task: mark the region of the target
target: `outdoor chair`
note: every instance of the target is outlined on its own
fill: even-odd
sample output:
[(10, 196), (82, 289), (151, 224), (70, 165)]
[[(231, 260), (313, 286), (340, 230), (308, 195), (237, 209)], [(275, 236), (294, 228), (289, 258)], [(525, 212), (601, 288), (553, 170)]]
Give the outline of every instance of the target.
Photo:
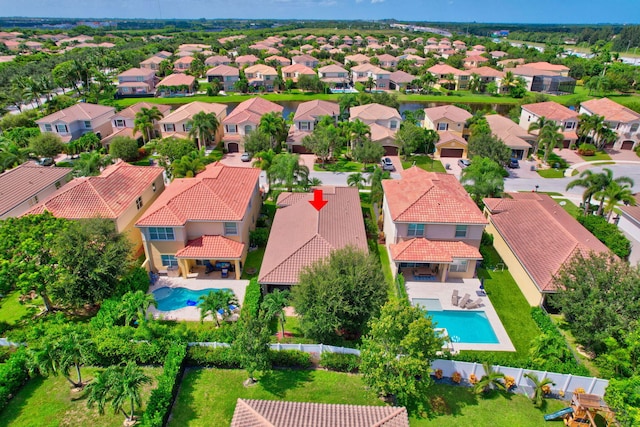
[(465, 307), (470, 301), (470, 294), (466, 293), (462, 298), (459, 303), (459, 307), (461, 308), (465, 308)]
[(458, 306), (459, 297), (458, 293), (460, 292), (456, 289), (454, 289), (452, 294), (452, 298), (451, 302), (453, 306)]
[(477, 299), (476, 301), (468, 303), (465, 308), (468, 309), (475, 309), (479, 307), (482, 303), (482, 299)]

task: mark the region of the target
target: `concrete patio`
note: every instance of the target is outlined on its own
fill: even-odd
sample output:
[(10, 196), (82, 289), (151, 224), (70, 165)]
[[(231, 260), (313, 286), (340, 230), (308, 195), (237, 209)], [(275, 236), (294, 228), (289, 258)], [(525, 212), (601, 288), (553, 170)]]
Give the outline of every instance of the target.
[[(454, 351), (466, 350), (489, 351), (516, 351), (491, 302), (487, 296), (477, 296), (476, 291), (480, 290), (480, 280), (476, 278), (472, 279), (465, 279), (451, 280), (445, 283), (441, 282), (425, 282), (407, 281), (405, 285), (410, 301), (421, 298), (434, 299), (438, 299), (443, 310), (468, 311), (484, 311), (499, 342), (498, 344), (462, 343), (458, 342), (453, 343)], [(462, 298), (465, 294), (469, 294), (472, 302), (480, 298), (483, 304), (477, 309), (469, 310), (452, 305), (452, 291), (457, 288), (459, 297)]]
[[(245, 280), (222, 279), (202, 277), (185, 279), (181, 277), (171, 277), (161, 276), (154, 285), (150, 286), (149, 293), (164, 287), (175, 288), (181, 287), (193, 290), (199, 290), (211, 288), (220, 289), (229, 289), (234, 292), (240, 304), (242, 304), (249, 281)], [(168, 320), (200, 321), (200, 310), (195, 306), (190, 306), (179, 309), (170, 311), (161, 311), (151, 306), (148, 311), (154, 318), (160, 318)], [(211, 316), (206, 321), (212, 321)]]

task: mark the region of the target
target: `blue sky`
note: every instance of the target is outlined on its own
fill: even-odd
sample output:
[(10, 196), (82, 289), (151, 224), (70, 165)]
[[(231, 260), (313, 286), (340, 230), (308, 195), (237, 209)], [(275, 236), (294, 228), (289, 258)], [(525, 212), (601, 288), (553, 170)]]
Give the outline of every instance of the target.
[(0, 0), (0, 8), (3, 16), (106, 18), (241, 18), (257, 19), (264, 18), (289, 19), (379, 19), (392, 18), (401, 20), (474, 22), (545, 23), (640, 23), (640, 0), (431, 0), (21, 0)]

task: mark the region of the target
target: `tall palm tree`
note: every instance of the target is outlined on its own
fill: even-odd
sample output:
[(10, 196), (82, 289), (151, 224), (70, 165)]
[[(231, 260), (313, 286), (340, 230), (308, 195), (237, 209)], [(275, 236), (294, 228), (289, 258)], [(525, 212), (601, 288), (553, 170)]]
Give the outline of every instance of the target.
[(564, 136), (561, 132), (562, 127), (560, 125), (556, 125), (554, 121), (549, 121), (545, 126), (541, 128), (538, 140), (544, 147), (544, 156), (543, 161), (545, 164), (548, 162), (548, 158), (553, 149), (557, 147), (562, 147)]
[(155, 123), (163, 118), (162, 112), (155, 106), (151, 108), (142, 107), (136, 114), (134, 122), (134, 131), (138, 131), (142, 133), (144, 142), (148, 142), (152, 139), (153, 135), (154, 127)]
[(370, 127), (359, 119), (357, 119), (350, 123), (351, 131), (351, 150), (355, 149), (355, 147), (361, 145), (365, 140), (371, 136), (371, 132)]
[[(87, 404), (90, 407), (97, 405), (99, 413), (104, 414), (105, 406), (110, 403), (115, 413), (120, 412), (125, 416), (126, 421), (130, 422), (134, 420), (135, 410), (136, 406), (141, 406), (142, 400), (140, 392), (142, 387), (146, 384), (150, 384), (153, 380), (148, 376), (133, 362), (129, 362), (124, 366), (113, 366), (100, 373), (88, 387), (89, 390)], [(130, 413), (126, 412), (125, 407), (128, 403), (130, 406)]]
[(289, 304), (289, 292), (276, 289), (272, 292), (266, 295), (263, 300), (262, 307), (267, 313), (267, 318), (272, 318), (276, 317), (281, 327), (282, 335), (283, 339), (285, 335), (285, 330), (284, 326), (286, 321), (285, 310), (284, 310)]
[(556, 385), (550, 378), (546, 378), (541, 380), (532, 372), (524, 373), (524, 377), (528, 378), (533, 384), (533, 394), (531, 399), (535, 406), (539, 408), (543, 406), (544, 400), (545, 390), (545, 386), (552, 385)]
[(273, 160), (277, 155), (273, 149), (270, 149), (266, 151), (262, 151), (255, 153), (254, 158), (253, 166), (261, 169), (266, 172), (267, 176), (267, 181), (271, 186), (272, 181), (270, 171), (269, 172)]
[(95, 176), (100, 174), (101, 167), (105, 165), (106, 157), (95, 151), (85, 152), (81, 153), (78, 160), (74, 164), (74, 171), (77, 176)]
[(554, 122), (548, 119), (544, 116), (541, 116), (537, 121), (530, 124), (528, 130), (530, 133), (537, 130), (539, 131), (532, 151), (537, 157), (539, 147), (540, 139), (540, 131), (549, 123)]
[(595, 194), (595, 196), (605, 202), (604, 207), (604, 211), (607, 215), (607, 220), (610, 221), (615, 208), (620, 201), (631, 205), (635, 205), (635, 200), (632, 189), (626, 184), (620, 184), (614, 181), (607, 187), (603, 190)]
[(130, 325), (135, 320), (145, 322), (147, 317), (146, 314), (150, 306), (157, 307), (157, 302), (153, 294), (147, 294), (142, 291), (138, 290), (139, 291), (126, 293), (122, 298), (122, 307), (125, 319), (125, 325)]
[(207, 316), (211, 315), (215, 321), (218, 328), (220, 324), (218, 317), (219, 313), (223, 320), (227, 318), (231, 313), (229, 306), (232, 305), (239, 305), (235, 295), (231, 290), (223, 289), (217, 291), (212, 291), (205, 295), (200, 296), (198, 306), (200, 310), (201, 317), (200, 315), (201, 323)]
[(587, 169), (580, 174), (578, 179), (573, 180), (566, 185), (566, 190), (576, 187), (581, 187), (586, 188), (582, 195), (583, 209), (583, 214), (587, 216), (591, 204), (591, 200), (596, 193), (601, 190), (600, 175), (595, 173), (591, 170)]
[(517, 86), (518, 82), (516, 77), (513, 73), (512, 71), (507, 71), (501, 81), (500, 88), (501, 92), (505, 93), (506, 92), (507, 92), (513, 87)]
[(472, 73), (469, 82), (469, 90), (474, 93), (480, 92), (481, 86), (482, 88), (482, 83), (481, 79), (479, 75), (475, 73)]
[(275, 149), (277, 145), (286, 139), (287, 133), (287, 129), (285, 120), (279, 112), (270, 112), (263, 115), (260, 120), (258, 127), (260, 130), (270, 137), (271, 147)]
[[(603, 172), (597, 175), (597, 182), (599, 187), (598, 194), (603, 195), (607, 188), (611, 186), (614, 182), (620, 186), (625, 186), (625, 184), (630, 187), (633, 187), (634, 183), (633, 179), (623, 176), (615, 178), (613, 176), (613, 171), (608, 168), (603, 168)], [(598, 197), (598, 195), (594, 194), (595, 198), (601, 200), (598, 208), (597, 215), (602, 215), (604, 208), (605, 198), (601, 197)]]
[(348, 186), (357, 187), (359, 190), (363, 188), (368, 181), (368, 178), (361, 173), (360, 172), (356, 172), (350, 174), (347, 179)]
[(289, 192), (293, 191), (293, 187), (296, 185), (307, 185), (309, 178), (309, 168), (305, 165), (301, 165), (299, 161), (299, 155), (287, 153), (283, 153), (276, 156), (273, 161), (269, 171), (274, 181), (277, 181), (283, 184)]
[(365, 81), (365, 86), (368, 90), (370, 92), (376, 84), (374, 79), (372, 78), (374, 77), (369, 76), (367, 79), (366, 83)]
[(198, 149), (205, 148), (213, 140), (220, 125), (219, 121), (215, 113), (208, 113), (201, 111), (194, 115), (192, 119), (186, 124), (191, 127), (189, 133), (189, 137), (191, 137), (197, 145)]
[(429, 72), (425, 72), (420, 78), (421, 83), (423, 88), (428, 94), (433, 86), (437, 81), (437, 77)]
[(505, 376), (504, 374), (493, 370), (492, 365), (487, 362), (483, 362), (483, 366), (485, 373), (478, 382), (474, 385), (474, 392), (477, 394), (486, 393), (494, 389), (506, 390), (506, 388), (503, 381)]

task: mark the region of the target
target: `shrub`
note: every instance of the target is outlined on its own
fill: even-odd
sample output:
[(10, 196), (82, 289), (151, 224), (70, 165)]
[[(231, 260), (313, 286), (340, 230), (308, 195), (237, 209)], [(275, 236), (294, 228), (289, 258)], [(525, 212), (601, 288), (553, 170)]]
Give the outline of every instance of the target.
[(201, 346), (193, 346), (188, 348), (186, 362), (188, 366), (200, 366), (225, 369), (240, 369), (240, 360), (230, 347), (219, 347), (217, 348)]
[(165, 331), (161, 332), (149, 330), (145, 328), (135, 328), (126, 326), (116, 326), (108, 328), (96, 329), (92, 323), (93, 335), (92, 339), (94, 345), (87, 347), (88, 364), (103, 366), (117, 365), (131, 360), (141, 365), (161, 365), (169, 349), (179, 337)]
[(141, 267), (134, 267), (131, 271), (121, 278), (120, 282), (119, 282), (117, 291), (115, 295), (119, 297), (128, 292), (134, 293), (139, 290), (146, 293), (148, 291), (150, 284), (150, 280), (148, 272)]
[(269, 234), (269, 230), (266, 228), (257, 228), (250, 232), (250, 242), (251, 246), (258, 246), (262, 247), (266, 246), (268, 240)]
[(27, 357), (23, 349), (19, 349), (5, 362), (7, 363), (0, 364), (0, 413), (8, 403), (10, 399), (22, 386), (28, 380)]
[(597, 150), (596, 146), (592, 144), (584, 143), (579, 146), (577, 151), (579, 155), (586, 156), (594, 156)]
[(306, 369), (312, 366), (310, 354), (297, 350), (276, 351), (272, 350), (270, 352), (269, 358), (273, 367)]
[(163, 372), (158, 378), (158, 383), (156, 388), (152, 391), (145, 411), (143, 415), (142, 425), (145, 427), (161, 427), (165, 424), (169, 416), (172, 403), (178, 391), (179, 381), (183, 372), (186, 353), (186, 345), (182, 344), (176, 344), (170, 348), (165, 359)]
[(472, 385), (474, 385), (478, 383), (478, 379), (476, 375), (475, 374), (471, 374), (469, 378), (469, 383)]
[(515, 385), (515, 381), (514, 377), (509, 376), (505, 376), (504, 379), (504, 384), (507, 391), (514, 387)]
[(357, 372), (360, 364), (360, 356), (353, 354), (345, 354), (339, 353), (323, 352), (320, 361), (320, 366), (321, 366), (329, 370), (341, 372)]
[(595, 215), (580, 215), (577, 219), (579, 222), (614, 253), (625, 260), (629, 255), (631, 251), (631, 243), (615, 224), (611, 224), (603, 217)]
[(244, 316), (250, 315), (251, 316), (257, 316), (260, 305), (262, 301), (262, 292), (261, 287), (256, 278), (252, 278), (250, 282), (246, 289), (243, 303), (241, 313)]
[(454, 372), (451, 378), (454, 383), (459, 384), (461, 381), (462, 377), (460, 373), (458, 372)]
[(483, 231), (481, 239), (481, 246), (492, 246), (494, 241), (494, 239), (493, 235), (488, 233), (485, 231)]
[(443, 373), (442, 369), (437, 369), (434, 371), (434, 375), (436, 379), (442, 379), (443, 377)]

